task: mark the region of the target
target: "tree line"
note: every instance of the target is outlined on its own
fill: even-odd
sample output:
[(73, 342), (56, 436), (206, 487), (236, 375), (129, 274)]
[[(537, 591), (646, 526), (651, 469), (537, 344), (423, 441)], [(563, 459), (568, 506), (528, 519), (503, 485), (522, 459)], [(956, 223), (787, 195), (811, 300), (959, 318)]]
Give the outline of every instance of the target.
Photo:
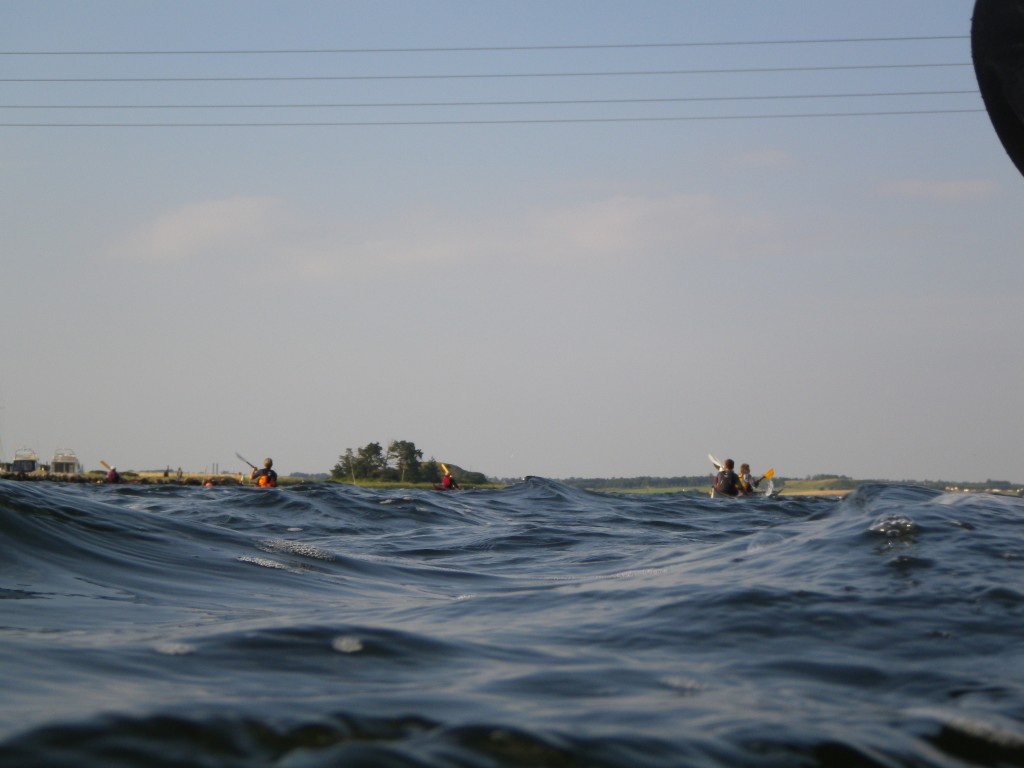
[(564, 484), (587, 490), (632, 490), (652, 488), (664, 488), (697, 487), (708, 486), (712, 483), (713, 473), (691, 476), (663, 477), (642, 476), (626, 478), (570, 478), (562, 481)]
[[(392, 440), (385, 449), (381, 443), (373, 442), (355, 450), (348, 448), (331, 471), (331, 478), (338, 481), (374, 480), (409, 483), (439, 483), (443, 475), (441, 464), (432, 457), (428, 461), (423, 461), (423, 451), (410, 441), (402, 440)], [(479, 483), (487, 482), (486, 476), (478, 472), (469, 472), (450, 464), (449, 469), (458, 482)]]

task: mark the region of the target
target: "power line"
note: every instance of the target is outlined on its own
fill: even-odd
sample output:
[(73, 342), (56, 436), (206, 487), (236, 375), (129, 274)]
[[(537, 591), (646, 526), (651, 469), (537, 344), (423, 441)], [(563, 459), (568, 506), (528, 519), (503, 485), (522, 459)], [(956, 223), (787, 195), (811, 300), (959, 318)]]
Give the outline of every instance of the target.
[(333, 127), (434, 126), (511, 125), (534, 124), (686, 122), (785, 119), (914, 116), (915, 115), (966, 114), (985, 112), (983, 108), (962, 109), (906, 110), (859, 112), (729, 115), (656, 117), (551, 118), (479, 120), (386, 121), (274, 122), (144, 123), (0, 123), (0, 128), (258, 128)]
[(498, 52), (574, 50), (636, 49), (798, 45), (880, 43), (961, 40), (968, 39), (969, 35), (945, 35), (941, 36), (910, 36), (839, 38), (688, 42), (529, 45), (509, 46), (423, 47), (391, 48), (278, 49), (153, 50), (149, 51), (134, 50), (22, 51), (0, 51), (0, 56), (179, 56), (206, 55), (289, 55), (421, 53)]
[[(972, 67), (971, 62), (919, 62), (915, 63), (775, 66), (641, 70), (371, 74), (249, 75), (50, 77), (0, 77), (0, 84), (229, 83), (348, 81), (440, 81), (687, 76), (910, 70)], [(696, 96), (460, 101), (301, 103), (171, 104), (0, 104), (0, 110), (121, 110), (282, 109), (527, 107), (719, 102), (928, 97), (974, 94), (974, 89), (894, 92), (782, 94), (745, 96)], [(417, 53), (665, 48), (729, 46), (762, 46), (964, 40), (968, 35), (814, 39), (554, 45), (398, 48), (115, 51), (0, 51), (0, 56), (154, 56), (347, 53)], [(67, 122), (0, 123), (0, 127), (135, 127), (139, 128), (216, 127), (382, 126), (387, 125), (457, 125), (738, 120), (826, 117), (855, 117), (959, 113), (977, 110), (936, 109), (868, 112), (840, 112), (801, 114), (717, 115), (674, 117), (596, 117), (476, 119), (330, 121), (302, 121), (114, 122), (91, 123)]]
[(942, 63), (923, 63), (773, 67), (669, 70), (645, 70), (515, 73), (434, 74), (362, 75), (257, 76), (212, 76), (146, 77), (0, 78), (0, 83), (113, 83), (136, 82), (244, 82), (410, 80), (507, 79), (518, 78), (549, 78), (689, 75), (837, 71), (971, 67), (971, 62)]
[(458, 107), (592, 105), (753, 101), (804, 100), (977, 95), (977, 89), (960, 90), (832, 93), (759, 95), (747, 96), (717, 96), (581, 99), (479, 101), (310, 103), (220, 104), (145, 104), (123, 105), (99, 104), (46, 104), (40, 105), (22, 104), (16, 105), (0, 104), (0, 109), (37, 110), (113, 110), (117, 109), (150, 110), (181, 109), (308, 109), (331, 108), (393, 108)]

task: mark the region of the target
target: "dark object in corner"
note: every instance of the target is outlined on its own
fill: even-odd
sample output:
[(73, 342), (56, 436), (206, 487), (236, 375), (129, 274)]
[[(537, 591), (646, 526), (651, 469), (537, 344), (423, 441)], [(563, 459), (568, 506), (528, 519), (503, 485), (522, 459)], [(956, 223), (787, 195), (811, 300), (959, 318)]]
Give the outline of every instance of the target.
[(995, 130), (1006, 151), (1019, 171), (1024, 175), (1024, 0), (977, 0), (974, 10), (971, 36), (973, 61), (980, 92)]

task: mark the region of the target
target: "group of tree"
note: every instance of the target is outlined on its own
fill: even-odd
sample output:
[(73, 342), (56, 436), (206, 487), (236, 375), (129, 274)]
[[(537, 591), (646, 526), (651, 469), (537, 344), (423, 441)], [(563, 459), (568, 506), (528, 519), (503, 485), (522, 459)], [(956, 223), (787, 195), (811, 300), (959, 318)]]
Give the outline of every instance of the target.
[[(386, 450), (379, 442), (372, 442), (358, 449), (348, 448), (331, 471), (331, 478), (338, 481), (375, 480), (408, 483), (439, 483), (444, 473), (440, 463), (433, 458), (423, 461), (423, 451), (417, 448), (412, 441), (394, 440), (389, 443)], [(452, 474), (459, 482), (483, 483), (488, 480), (482, 473), (467, 472), (452, 464), (449, 468)]]

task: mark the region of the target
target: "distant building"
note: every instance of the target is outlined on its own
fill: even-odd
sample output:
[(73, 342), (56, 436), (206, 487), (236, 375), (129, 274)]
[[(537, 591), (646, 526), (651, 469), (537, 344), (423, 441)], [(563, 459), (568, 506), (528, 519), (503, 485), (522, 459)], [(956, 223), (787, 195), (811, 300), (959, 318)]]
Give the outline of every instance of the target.
[(51, 464), (51, 471), (55, 474), (80, 474), (82, 470), (82, 466), (73, 450), (69, 449), (60, 448), (55, 451)]
[(26, 474), (34, 472), (39, 468), (38, 456), (35, 451), (27, 448), (20, 448), (15, 451), (14, 458), (11, 464), (11, 471), (14, 473), (21, 473)]

